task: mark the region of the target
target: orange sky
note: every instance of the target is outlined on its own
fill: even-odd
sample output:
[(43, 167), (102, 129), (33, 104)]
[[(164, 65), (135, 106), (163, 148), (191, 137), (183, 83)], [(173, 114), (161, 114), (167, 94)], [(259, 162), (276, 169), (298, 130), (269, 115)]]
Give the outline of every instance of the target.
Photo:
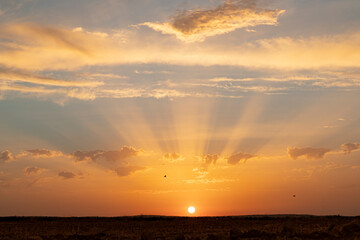
[(193, 216), (268, 214), (327, 214), (360, 215), (360, 186), (360, 113), (359, 108), (360, 64), (360, 34), (359, 2), (355, 0), (281, 1), (218, 1), (197, 0), (192, 2), (163, 0), (157, 1), (96, 1), (15, 0), (0, 2), (0, 204), (0, 216), (21, 215), (81, 216), (170, 215), (188, 216), (188, 206), (197, 208)]

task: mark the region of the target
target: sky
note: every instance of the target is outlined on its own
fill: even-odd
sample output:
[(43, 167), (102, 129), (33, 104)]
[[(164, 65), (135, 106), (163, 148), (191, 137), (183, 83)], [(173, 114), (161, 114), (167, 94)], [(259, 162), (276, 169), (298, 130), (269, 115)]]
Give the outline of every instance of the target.
[(197, 210), (192, 216), (272, 214), (360, 215), (360, 14), (360, 2), (356, 0), (153, 0), (0, 0), (0, 216), (97, 216), (164, 215), (190, 216), (186, 209), (193, 205)]

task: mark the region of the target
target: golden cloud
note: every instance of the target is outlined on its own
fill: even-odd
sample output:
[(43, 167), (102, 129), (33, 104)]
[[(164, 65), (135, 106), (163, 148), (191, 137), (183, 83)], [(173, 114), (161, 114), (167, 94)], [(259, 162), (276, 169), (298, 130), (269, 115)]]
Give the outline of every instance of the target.
[(184, 11), (180, 14), (174, 17), (171, 22), (160, 23), (146, 22), (142, 24), (151, 28), (164, 34), (173, 34), (179, 39), (186, 42), (199, 42), (203, 41), (208, 37), (228, 33), (240, 28), (245, 28), (260, 25), (276, 25), (279, 15), (286, 11), (282, 10), (277, 10), (263, 9), (257, 5), (255, 0), (249, 1), (241, 0), (239, 1), (228, 1), (214, 9), (210, 10), (192, 10)]

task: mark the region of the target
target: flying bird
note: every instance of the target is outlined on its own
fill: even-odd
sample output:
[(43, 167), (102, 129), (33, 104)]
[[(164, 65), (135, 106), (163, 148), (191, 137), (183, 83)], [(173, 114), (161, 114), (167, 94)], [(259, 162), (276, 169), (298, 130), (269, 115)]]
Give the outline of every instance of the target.
[(164, 179), (165, 178), (168, 176), (164, 175)]

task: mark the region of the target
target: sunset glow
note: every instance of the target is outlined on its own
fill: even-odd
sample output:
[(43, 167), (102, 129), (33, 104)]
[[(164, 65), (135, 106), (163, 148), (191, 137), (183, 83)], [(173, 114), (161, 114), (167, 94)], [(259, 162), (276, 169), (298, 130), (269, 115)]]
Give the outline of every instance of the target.
[(0, 0), (0, 216), (127, 216), (138, 215), (215, 216), (261, 214), (323, 214), (360, 215), (360, 2), (356, 0), (276, 0), (272, 1), (252, 0), (161, 0), (157, 1), (93, 0)]

